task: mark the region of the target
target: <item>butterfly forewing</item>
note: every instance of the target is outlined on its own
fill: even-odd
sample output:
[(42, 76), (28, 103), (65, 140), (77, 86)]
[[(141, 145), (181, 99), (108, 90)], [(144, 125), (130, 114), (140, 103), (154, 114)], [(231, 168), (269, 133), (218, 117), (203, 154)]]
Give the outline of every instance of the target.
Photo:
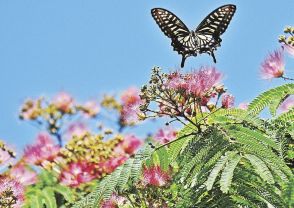
[(173, 13), (161, 8), (155, 8), (151, 10), (151, 13), (156, 22), (159, 26), (162, 31), (163, 31), (165, 35), (171, 38), (180, 37), (184, 37), (190, 34), (189, 30), (185, 24), (175, 15)]
[(201, 34), (210, 34), (219, 36), (224, 33), (228, 26), (236, 10), (236, 6), (234, 5), (225, 5), (216, 9), (207, 16), (199, 25), (196, 29), (195, 32)]

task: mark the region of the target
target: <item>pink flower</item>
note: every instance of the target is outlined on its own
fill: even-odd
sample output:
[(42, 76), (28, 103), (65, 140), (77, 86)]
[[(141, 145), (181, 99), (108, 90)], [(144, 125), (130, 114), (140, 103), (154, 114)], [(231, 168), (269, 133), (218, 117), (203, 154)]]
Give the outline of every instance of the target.
[(158, 186), (158, 187), (166, 185), (171, 178), (169, 174), (168, 173), (163, 171), (160, 167), (161, 166), (155, 165), (157, 166), (147, 167), (145, 166), (143, 169), (143, 184), (145, 185), (149, 185)]
[(139, 116), (138, 116), (140, 112), (139, 107), (142, 102), (142, 101), (139, 95), (139, 90), (136, 88), (132, 87), (123, 92), (123, 93), (121, 97), (122, 102), (121, 119), (122, 123), (125, 124), (131, 124), (135, 123), (139, 120)]
[(0, 163), (1, 167), (3, 165), (7, 165), (7, 164), (11, 158), (11, 156), (8, 151), (7, 151), (4, 149), (0, 148)]
[(285, 66), (283, 54), (281, 50), (277, 50), (272, 53), (269, 54), (264, 61), (261, 66), (261, 75), (262, 79), (269, 79), (282, 77), (284, 73), (284, 68)]
[(28, 120), (32, 120), (36, 119), (39, 115), (40, 114), (41, 106), (40, 100), (34, 100), (28, 99), (23, 105), (21, 109), (20, 116), (21, 119)]
[(175, 139), (177, 135), (177, 131), (176, 131), (172, 128), (168, 126), (165, 127), (160, 129), (159, 129), (154, 136), (154, 139), (158, 141), (159, 143), (164, 144), (169, 142)]
[(233, 95), (229, 94), (227, 94), (227, 93), (223, 95), (222, 98), (222, 107), (228, 109), (228, 108), (232, 108), (234, 105), (234, 101), (235, 99)]
[(127, 135), (123, 138), (125, 139), (119, 144), (121, 146), (125, 153), (126, 153), (131, 155), (135, 153), (142, 144), (143, 143), (141, 139), (138, 138), (134, 135)]
[(66, 113), (70, 112), (73, 106), (74, 102), (73, 98), (67, 93), (65, 92), (61, 92), (59, 93), (55, 96), (53, 100), (53, 104), (57, 107), (57, 109), (64, 113)]
[(111, 158), (104, 162), (102, 162), (98, 165), (101, 167), (102, 171), (103, 172), (108, 173), (112, 173), (116, 168), (124, 163), (128, 158), (129, 157), (123, 156), (118, 156), (120, 157)]
[(285, 51), (293, 57), (294, 57), (294, 46), (288, 45), (289, 44), (284, 44), (282, 47)]
[(220, 81), (222, 77), (221, 73), (217, 71), (215, 67), (202, 67), (199, 71), (195, 71), (190, 73), (185, 74), (181, 74), (178, 72), (176, 72), (169, 74), (168, 79), (166, 84), (167, 88), (171, 89), (185, 92), (187, 94), (191, 94), (197, 97), (200, 97), (207, 96), (207, 93), (212, 90), (213, 87), (217, 85)]
[(14, 208), (21, 208), (24, 202), (24, 187), (17, 181), (13, 179), (9, 179), (8, 177), (3, 177), (5, 178), (0, 178), (0, 203), (1, 207)]
[(125, 198), (114, 193), (110, 198), (111, 199), (106, 200), (101, 202), (101, 208), (116, 208), (122, 206), (126, 202), (126, 198)]
[(81, 122), (74, 122), (76, 123), (71, 123), (68, 127), (66, 131), (66, 137), (69, 141), (72, 137), (76, 136), (79, 137), (81, 137), (88, 133), (89, 131), (88, 127), (83, 123)]
[(68, 186), (72, 187), (76, 187), (83, 183), (86, 183), (91, 181), (97, 177), (98, 175), (96, 171), (95, 170), (96, 168), (94, 163), (89, 163), (85, 161), (80, 161), (76, 162), (73, 162), (68, 165), (68, 167), (61, 171), (60, 179), (59, 179), (62, 184)]
[(293, 109), (294, 103), (294, 95), (289, 96), (286, 100), (283, 101), (279, 108), (281, 112), (286, 112), (290, 110), (292, 107)]
[(24, 159), (27, 163), (32, 164), (40, 165), (45, 161), (53, 161), (57, 156), (59, 152), (60, 148), (58, 145), (54, 144), (54, 142), (50, 136), (46, 133), (39, 133), (37, 137), (36, 142), (35, 144), (27, 146), (24, 151)]
[(87, 101), (83, 106), (83, 112), (85, 116), (85, 117), (89, 118), (94, 117), (99, 113), (100, 109), (97, 103), (98, 102), (92, 101)]
[(240, 103), (238, 106), (239, 109), (246, 110), (248, 109), (248, 105), (250, 104), (246, 103)]
[(27, 168), (22, 164), (21, 164), (12, 168), (9, 173), (11, 177), (15, 179), (21, 183), (21, 184), (25, 186), (29, 185), (34, 184), (37, 182), (37, 176), (36, 172), (32, 171)]

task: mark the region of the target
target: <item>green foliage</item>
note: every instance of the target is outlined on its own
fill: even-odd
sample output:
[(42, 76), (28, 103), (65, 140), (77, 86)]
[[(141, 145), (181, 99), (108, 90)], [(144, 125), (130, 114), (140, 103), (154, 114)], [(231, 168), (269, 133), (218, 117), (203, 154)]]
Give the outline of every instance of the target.
[(66, 204), (72, 203), (74, 200), (74, 194), (72, 190), (68, 187), (58, 184), (57, 180), (50, 172), (44, 171), (39, 175), (38, 183), (34, 185), (27, 187), (26, 196), (26, 203), (24, 207), (27, 208), (32, 208), (30, 207), (39, 208), (45, 208), (43, 207), (49, 208), (66, 207)]

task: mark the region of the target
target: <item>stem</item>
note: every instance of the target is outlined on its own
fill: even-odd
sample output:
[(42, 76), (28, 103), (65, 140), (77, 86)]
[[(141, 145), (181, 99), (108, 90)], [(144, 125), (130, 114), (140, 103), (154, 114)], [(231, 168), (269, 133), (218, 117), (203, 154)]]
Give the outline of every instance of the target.
[(59, 148), (60, 147), (64, 146), (63, 145), (61, 135), (58, 133), (53, 134), (55, 135), (58, 141)]
[(294, 79), (292, 78), (281, 76), (281, 79), (282, 77), (285, 81), (288, 80), (294, 81)]

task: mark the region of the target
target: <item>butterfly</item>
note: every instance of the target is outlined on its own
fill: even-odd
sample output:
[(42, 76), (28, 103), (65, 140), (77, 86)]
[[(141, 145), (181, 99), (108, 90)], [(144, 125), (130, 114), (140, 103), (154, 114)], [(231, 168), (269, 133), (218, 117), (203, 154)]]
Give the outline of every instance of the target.
[(222, 40), (220, 37), (226, 30), (236, 10), (236, 6), (231, 4), (227, 4), (220, 7), (211, 12), (198, 26), (194, 31), (190, 31), (184, 23), (175, 15), (171, 12), (165, 9), (161, 8), (155, 8), (150, 11), (154, 19), (162, 31), (167, 37), (171, 38), (173, 49), (182, 55), (181, 66), (183, 69), (186, 58), (190, 56), (196, 56), (199, 54), (206, 53), (212, 56), (214, 62), (216, 63), (216, 59), (214, 53), (218, 46), (219, 47)]

